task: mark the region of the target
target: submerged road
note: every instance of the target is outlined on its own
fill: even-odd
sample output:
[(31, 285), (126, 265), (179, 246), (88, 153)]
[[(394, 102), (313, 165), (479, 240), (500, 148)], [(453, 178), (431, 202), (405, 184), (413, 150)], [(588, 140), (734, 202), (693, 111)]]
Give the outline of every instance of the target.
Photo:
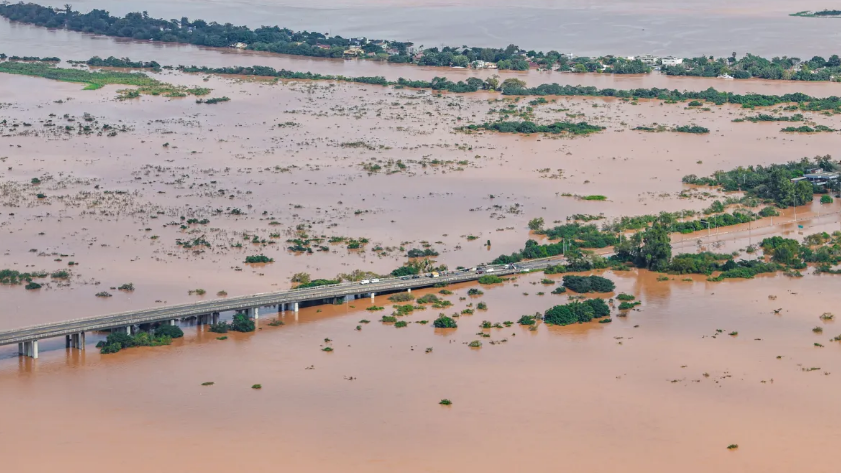
[[(282, 308), (291, 303), (297, 311), (298, 304), (303, 302), (324, 301), (331, 303), (340, 298), (429, 287), (441, 283), (449, 284), (477, 280), (483, 275), (476, 271), (453, 271), (436, 278), (422, 276), (416, 279), (384, 278), (365, 284), (357, 282), (257, 294), (184, 304), (166, 306), (70, 320), (0, 331), (0, 346), (18, 343), (27, 347), (22, 353), (37, 358), (37, 340), (64, 336), (69, 338), (81, 334), (84, 345), (84, 332), (127, 328), (135, 325), (177, 321), (181, 319), (214, 315), (227, 311), (250, 311), (264, 307), (275, 306)], [(542, 269), (548, 266), (565, 262), (562, 257), (518, 263), (514, 268), (503, 265), (487, 265), (485, 273), (502, 276)]]

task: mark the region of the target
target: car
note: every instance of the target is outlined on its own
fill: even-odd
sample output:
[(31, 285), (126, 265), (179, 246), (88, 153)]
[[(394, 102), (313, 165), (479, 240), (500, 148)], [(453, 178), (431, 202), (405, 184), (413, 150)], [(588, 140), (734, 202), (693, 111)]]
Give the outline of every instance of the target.
[(525, 268), (520, 271), (522, 273), (526, 273), (530, 272), (530, 269), (529, 268)]
[(476, 273), (480, 275), (485, 273), (484, 272), (483, 270), (477, 270), (477, 272)]
[(493, 268), (487, 268), (486, 272), (489, 273), (491, 273), (495, 271), (495, 269)]
[(371, 281), (366, 279), (359, 282), (361, 283), (359, 284), (363, 285), (370, 284)]
[(371, 279), (370, 282), (373, 283), (379, 283), (380, 281), (381, 280), (374, 278), (376, 279)]
[(413, 279), (418, 279), (421, 277), (418, 275), (414, 275), (410, 278)]
[(409, 276), (405, 276), (400, 278), (402, 280), (409, 280), (412, 278)]

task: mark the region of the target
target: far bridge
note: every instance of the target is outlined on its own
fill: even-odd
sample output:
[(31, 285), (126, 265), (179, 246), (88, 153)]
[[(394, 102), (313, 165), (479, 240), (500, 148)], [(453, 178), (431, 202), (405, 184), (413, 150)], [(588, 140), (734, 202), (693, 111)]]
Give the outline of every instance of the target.
[(18, 343), (18, 354), (38, 359), (38, 341), (51, 338), (65, 337), (66, 348), (85, 349), (85, 332), (104, 331), (123, 331), (130, 334), (141, 326), (152, 327), (158, 324), (176, 324), (180, 321), (194, 320), (199, 324), (218, 323), (221, 313), (233, 311), (246, 313), (250, 318), (257, 319), (262, 308), (270, 308), (281, 313), (289, 310), (297, 313), (301, 305), (332, 304), (369, 296), (373, 299), (376, 294), (392, 293), (444, 284), (452, 284), (477, 280), (485, 274), (504, 276), (543, 269), (550, 265), (562, 263), (563, 259), (531, 260), (513, 265), (486, 265), (483, 270), (470, 270), (446, 272), (438, 277), (427, 275), (405, 278), (390, 277), (365, 283), (355, 282), (257, 294), (145, 309), (44, 324), (4, 331), (0, 331), (0, 346)]

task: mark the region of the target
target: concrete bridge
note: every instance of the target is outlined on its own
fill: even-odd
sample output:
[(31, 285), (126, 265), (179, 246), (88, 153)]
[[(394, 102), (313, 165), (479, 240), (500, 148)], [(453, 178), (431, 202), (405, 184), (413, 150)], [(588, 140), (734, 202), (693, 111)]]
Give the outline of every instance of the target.
[[(376, 294), (399, 292), (442, 284), (449, 284), (476, 280), (483, 275), (476, 271), (453, 271), (436, 278), (421, 276), (417, 279), (387, 278), (365, 284), (357, 282), (265, 293), (132, 311), (45, 324), (4, 331), (0, 331), (0, 346), (18, 343), (19, 355), (38, 358), (38, 341), (49, 338), (65, 337), (66, 348), (85, 349), (85, 332), (109, 330), (113, 331), (124, 330), (130, 335), (135, 326), (149, 324), (175, 324), (181, 320), (194, 318), (199, 324), (217, 323), (221, 312), (230, 311), (246, 312), (251, 318), (257, 319), (261, 308), (269, 307), (282, 313), (287, 310), (297, 312), (301, 304), (334, 303), (369, 296), (373, 299)], [(562, 263), (564, 259), (545, 259), (519, 263), (515, 266), (495, 265), (486, 266), (488, 273), (501, 276), (542, 269), (550, 265)]]

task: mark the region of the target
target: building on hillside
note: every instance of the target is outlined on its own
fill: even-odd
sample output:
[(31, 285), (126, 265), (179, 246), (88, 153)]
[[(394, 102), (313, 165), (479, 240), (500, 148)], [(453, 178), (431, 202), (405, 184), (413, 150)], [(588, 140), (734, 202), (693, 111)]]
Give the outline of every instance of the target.
[(667, 66), (676, 66), (682, 64), (683, 60), (682, 58), (677, 58), (672, 56), (669, 56), (662, 58), (662, 65)]

